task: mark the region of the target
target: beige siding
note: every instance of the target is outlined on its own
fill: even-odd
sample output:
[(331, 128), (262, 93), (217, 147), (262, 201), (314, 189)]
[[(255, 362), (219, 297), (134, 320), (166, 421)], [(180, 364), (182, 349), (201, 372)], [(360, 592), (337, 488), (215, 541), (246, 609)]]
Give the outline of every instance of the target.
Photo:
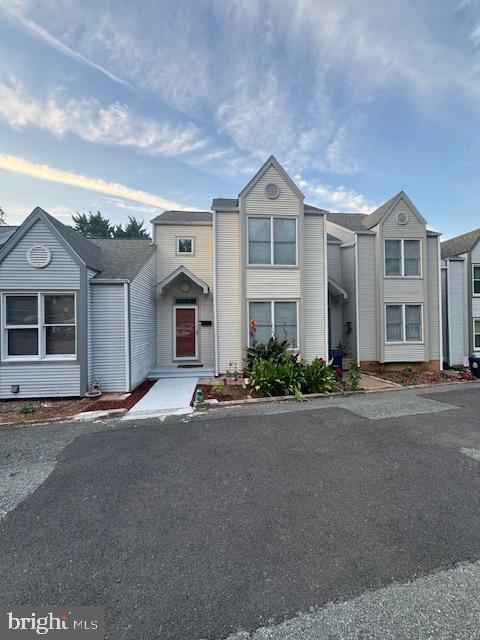
[(248, 267), (246, 271), (245, 289), (247, 299), (260, 298), (270, 299), (281, 298), (301, 298), (301, 283), (300, 270), (289, 268), (284, 269), (276, 267), (268, 268), (252, 268)]
[(377, 349), (377, 336), (379, 317), (377, 312), (376, 281), (377, 271), (375, 253), (375, 237), (370, 235), (359, 235), (357, 239), (358, 245), (358, 285), (359, 329), (360, 360), (373, 361), (378, 360)]
[(440, 360), (440, 343), (441, 337), (439, 333), (440, 329), (440, 324), (439, 315), (441, 302), (439, 298), (439, 279), (440, 275), (438, 257), (438, 248), (439, 238), (435, 237), (427, 237), (427, 279), (428, 285), (426, 297), (429, 311), (428, 318), (428, 329), (429, 333), (428, 340), (428, 359), (433, 360)]
[(337, 283), (342, 284), (342, 273), (341, 250), (339, 244), (332, 243), (328, 243), (327, 251), (328, 259), (328, 276), (334, 279)]
[(405, 278), (400, 278), (396, 279), (393, 278), (384, 280), (384, 303), (423, 303), (425, 298), (424, 291), (424, 286), (423, 279)]
[(468, 291), (466, 285), (467, 281), (465, 273), (467, 261), (448, 261), (449, 274), (448, 272), (447, 296), (449, 313), (448, 327), (449, 341), (449, 365), (463, 365), (463, 358), (469, 355), (469, 336), (468, 331), (471, 330), (471, 321), (465, 311), (468, 307)]
[(231, 362), (236, 362), (240, 369), (243, 357), (242, 348), (242, 320), (243, 316), (242, 303), (240, 230), (240, 216), (236, 214), (217, 212), (216, 217), (216, 248), (217, 270), (216, 278), (217, 296), (218, 363), (220, 372), (225, 372), (229, 367)]
[[(400, 200), (384, 221), (383, 224), (383, 233), (385, 238), (425, 238), (425, 225), (416, 216), (404, 200), (400, 198)], [(405, 213), (408, 217), (408, 223), (403, 225), (397, 223), (396, 216), (400, 212)]]
[(325, 226), (323, 216), (306, 216), (304, 220), (304, 302), (303, 306), (304, 318), (304, 335), (303, 354), (309, 361), (317, 356), (326, 358), (326, 324), (325, 293), (325, 266), (324, 243)]
[(403, 344), (385, 345), (385, 362), (423, 362), (425, 359), (425, 346), (422, 344), (410, 344), (407, 343)]
[[(29, 289), (70, 290), (80, 288), (80, 268), (61, 242), (43, 220), (37, 220), (32, 227), (18, 242), (0, 264), (1, 289)], [(33, 245), (44, 245), (51, 251), (51, 261), (46, 267), (38, 269), (31, 266), (27, 261), (27, 252)]]
[[(212, 288), (213, 284), (212, 231), (212, 226), (188, 225), (155, 225), (155, 242), (157, 246), (157, 276), (159, 282), (182, 265), (189, 269), (198, 277), (203, 280)], [(176, 240), (178, 236), (195, 237), (195, 254), (191, 256), (183, 254), (176, 256)]]
[[(271, 165), (259, 180), (252, 187), (245, 197), (245, 211), (246, 215), (266, 214), (271, 215), (299, 215), (299, 198), (297, 194), (279, 172)], [(265, 194), (265, 186), (271, 182), (277, 184), (280, 188), (280, 194), (278, 198), (271, 200)]]

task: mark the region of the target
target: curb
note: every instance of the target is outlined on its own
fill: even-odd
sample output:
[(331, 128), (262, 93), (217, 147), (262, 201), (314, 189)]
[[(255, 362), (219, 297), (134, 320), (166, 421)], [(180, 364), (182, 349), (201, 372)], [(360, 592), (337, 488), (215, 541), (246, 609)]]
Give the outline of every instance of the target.
[(124, 408), (120, 408), (118, 409), (103, 410), (93, 411), (89, 411), (81, 412), (75, 415), (71, 418), (73, 422), (74, 421), (79, 422), (92, 421), (96, 420), (100, 418), (115, 417), (120, 417), (124, 415), (128, 410)]
[[(328, 398), (342, 396), (349, 396), (385, 392), (398, 392), (416, 389), (446, 387), (458, 384), (480, 384), (480, 379), (476, 380), (456, 380), (449, 382), (425, 384), (388, 387), (377, 389), (365, 389), (353, 391), (344, 391), (330, 393), (304, 394), (305, 399)], [(194, 407), (194, 411), (198, 409), (216, 409), (224, 407), (228, 407), (257, 404), (263, 404), (292, 401), (299, 402), (293, 394), (288, 396), (280, 396), (227, 401), (223, 402), (215, 401), (206, 401), (202, 403), (195, 403)]]

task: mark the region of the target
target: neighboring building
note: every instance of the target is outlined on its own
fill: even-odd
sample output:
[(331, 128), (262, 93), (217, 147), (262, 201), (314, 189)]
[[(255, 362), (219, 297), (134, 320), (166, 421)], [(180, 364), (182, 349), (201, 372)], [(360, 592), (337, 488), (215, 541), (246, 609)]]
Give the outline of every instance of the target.
[(438, 369), (441, 359), (439, 235), (426, 229), (425, 221), (403, 192), (371, 214), (336, 214), (305, 204), (303, 195), (275, 158), (271, 157), (235, 199), (215, 198), (210, 211), (166, 211), (152, 221), (152, 239), (86, 239), (37, 207), (19, 228), (0, 229), (0, 398), (83, 395), (96, 377), (105, 391), (130, 391), (148, 376), (169, 377), (185, 371), (212, 376), (243, 367), (244, 349), (255, 337), (262, 342), (273, 335), (287, 339), (306, 359), (329, 358), (329, 348), (342, 346), (366, 368), (384, 364)]
[(444, 328), (443, 336), (445, 360), (449, 366), (463, 366), (465, 359), (472, 354), (480, 357), (480, 228), (441, 243), (442, 267), (442, 289)]
[[(440, 234), (426, 228), (425, 220), (404, 192), (400, 192), (371, 214), (345, 213), (328, 213), (326, 231), (341, 242), (329, 244), (329, 274), (335, 273), (348, 294), (343, 300), (330, 304), (330, 316), (332, 345), (338, 340), (364, 369), (376, 368), (379, 363), (389, 367), (407, 366), (427, 370), (438, 370), (442, 363), (442, 333), (440, 277)], [(343, 325), (343, 338), (340, 329)]]

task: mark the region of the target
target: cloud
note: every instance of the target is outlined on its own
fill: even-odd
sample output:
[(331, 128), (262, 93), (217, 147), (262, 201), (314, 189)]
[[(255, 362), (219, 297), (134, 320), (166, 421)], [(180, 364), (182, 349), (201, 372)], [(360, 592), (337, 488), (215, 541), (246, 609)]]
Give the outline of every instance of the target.
[(310, 195), (315, 202), (329, 210), (344, 212), (369, 213), (376, 209), (377, 205), (370, 202), (361, 194), (354, 191), (348, 190), (343, 187), (334, 188), (308, 180), (303, 179), (299, 176), (295, 177), (297, 185), (309, 195)]
[(48, 31), (23, 15), (20, 10), (21, 4), (13, 3), (0, 0), (0, 7), (12, 21), (18, 24), (25, 30), (52, 47), (74, 60), (92, 68), (106, 76), (111, 80), (130, 88), (134, 88), (130, 83), (114, 74), (109, 71), (101, 65), (97, 64), (80, 53), (72, 49), (55, 37), (51, 35)]
[(193, 152), (206, 146), (206, 141), (201, 135), (197, 127), (190, 123), (176, 126), (133, 115), (127, 106), (119, 103), (102, 106), (95, 99), (69, 99), (62, 101), (53, 96), (43, 100), (36, 100), (25, 94), (17, 81), (12, 80), (8, 83), (0, 81), (0, 119), (17, 128), (37, 127), (48, 131), (58, 138), (73, 134), (89, 142), (111, 145), (127, 146), (155, 154), (174, 156)]
[(156, 195), (113, 182), (109, 182), (97, 177), (91, 177), (59, 169), (43, 164), (35, 163), (21, 157), (5, 154), (0, 154), (0, 169), (47, 181), (59, 183), (122, 198), (161, 209), (177, 209), (192, 210), (190, 208)]

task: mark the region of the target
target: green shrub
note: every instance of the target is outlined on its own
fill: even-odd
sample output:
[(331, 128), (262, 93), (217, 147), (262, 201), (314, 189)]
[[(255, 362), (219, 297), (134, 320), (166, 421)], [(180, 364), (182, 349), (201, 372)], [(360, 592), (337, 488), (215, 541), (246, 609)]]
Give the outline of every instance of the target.
[(298, 355), (293, 353), (290, 348), (290, 344), (287, 339), (279, 341), (272, 337), (265, 343), (257, 342), (254, 346), (246, 348), (246, 361), (245, 374), (249, 375), (255, 362), (259, 360), (264, 361), (269, 361), (276, 364), (296, 363)]
[(413, 376), (414, 372), (411, 367), (405, 367), (401, 372), (403, 376), (408, 378)]
[(34, 406), (30, 405), (24, 405), (19, 409), (19, 413), (24, 414), (29, 414), (34, 412), (38, 409)]
[(303, 384), (303, 390), (307, 393), (318, 393), (329, 392), (333, 389), (337, 379), (335, 371), (331, 367), (331, 362), (326, 362), (322, 359), (316, 358), (309, 364), (305, 364), (302, 368), (304, 381)]
[(354, 391), (358, 389), (362, 373), (360, 366), (356, 362), (351, 362), (348, 367), (347, 372), (347, 381), (350, 387)]
[(249, 376), (250, 380), (250, 386), (259, 396), (271, 396), (294, 395), (300, 400), (304, 399), (301, 390), (303, 379), (302, 368), (295, 362), (288, 362), (284, 364), (279, 364), (270, 360), (256, 359), (253, 362)]
[(225, 394), (225, 387), (223, 383), (217, 383), (212, 385), (212, 390), (214, 394), (222, 398)]

